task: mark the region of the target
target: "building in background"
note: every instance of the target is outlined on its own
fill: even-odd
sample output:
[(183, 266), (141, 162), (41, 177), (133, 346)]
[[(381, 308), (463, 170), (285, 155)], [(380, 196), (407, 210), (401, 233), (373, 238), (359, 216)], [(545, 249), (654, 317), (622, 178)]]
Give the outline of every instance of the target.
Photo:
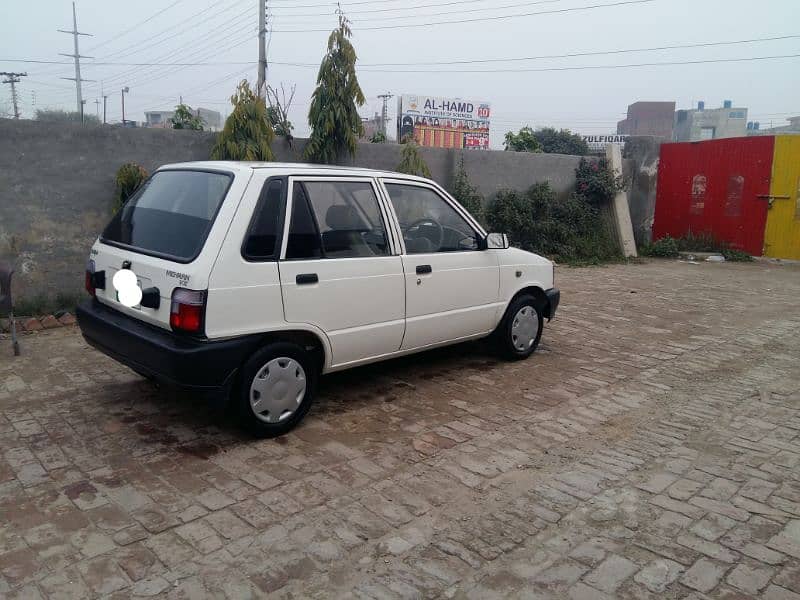
[(398, 142), (411, 135), (420, 145), (431, 147), (476, 149), (489, 149), (489, 137), (491, 110), (489, 102), (473, 100), (403, 94), (398, 99), (398, 121), (397, 126)]
[(697, 109), (689, 110), (679, 110), (675, 113), (674, 132), (673, 140), (678, 142), (693, 141), (738, 137), (747, 136), (747, 118), (748, 108), (734, 107), (730, 100), (726, 100), (721, 108), (706, 109), (704, 101), (698, 102)]
[(747, 127), (747, 136), (766, 135), (800, 135), (800, 116), (795, 116), (785, 119), (790, 123), (787, 125), (774, 127), (762, 128), (760, 122), (748, 122)]
[(373, 116), (368, 118), (366, 117), (362, 117), (363, 134), (360, 139), (370, 140), (375, 134), (382, 131), (382, 121), (380, 113), (375, 112)]
[[(144, 127), (155, 128), (172, 128), (170, 120), (174, 115), (175, 110), (165, 110), (163, 111), (145, 111), (145, 118)], [(192, 109), (194, 113), (202, 119), (205, 131), (220, 131), (222, 127), (222, 117), (220, 112), (203, 108)]]
[(628, 106), (626, 119), (618, 122), (617, 127), (617, 134), (639, 136), (654, 136), (668, 141), (672, 140), (676, 102), (654, 101), (638, 101)]

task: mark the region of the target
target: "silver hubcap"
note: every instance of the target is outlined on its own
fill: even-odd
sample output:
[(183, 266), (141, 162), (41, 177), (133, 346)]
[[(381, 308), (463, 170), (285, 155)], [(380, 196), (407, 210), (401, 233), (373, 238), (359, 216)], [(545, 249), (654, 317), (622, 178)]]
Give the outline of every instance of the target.
[(511, 339), (515, 349), (520, 352), (528, 350), (533, 344), (538, 334), (539, 324), (537, 311), (531, 306), (523, 306), (516, 314), (512, 322), (511, 333)]
[(257, 418), (268, 423), (277, 423), (290, 417), (297, 409), (303, 400), (306, 390), (306, 376), (303, 368), (296, 360), (286, 357), (280, 357), (269, 361), (258, 371), (250, 387), (250, 401), (253, 412)]

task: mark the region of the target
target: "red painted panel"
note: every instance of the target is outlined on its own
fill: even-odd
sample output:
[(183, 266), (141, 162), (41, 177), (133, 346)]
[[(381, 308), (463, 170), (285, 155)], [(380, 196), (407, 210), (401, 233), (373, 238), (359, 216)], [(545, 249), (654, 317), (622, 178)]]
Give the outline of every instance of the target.
[(774, 136), (757, 136), (684, 143), (662, 144), (660, 154), (653, 238), (658, 239), (667, 235), (680, 238), (690, 232), (697, 234), (708, 232), (718, 239), (754, 255), (762, 255), (768, 200), (762, 197), (769, 194), (773, 156)]

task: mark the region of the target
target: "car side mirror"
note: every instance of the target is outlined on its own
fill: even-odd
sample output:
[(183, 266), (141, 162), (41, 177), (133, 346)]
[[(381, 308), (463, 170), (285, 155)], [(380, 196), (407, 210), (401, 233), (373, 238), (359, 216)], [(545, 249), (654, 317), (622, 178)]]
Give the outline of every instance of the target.
[(497, 233), (489, 233), (486, 237), (484, 241), (484, 245), (485, 249), (505, 249), (509, 248), (509, 243), (507, 234)]

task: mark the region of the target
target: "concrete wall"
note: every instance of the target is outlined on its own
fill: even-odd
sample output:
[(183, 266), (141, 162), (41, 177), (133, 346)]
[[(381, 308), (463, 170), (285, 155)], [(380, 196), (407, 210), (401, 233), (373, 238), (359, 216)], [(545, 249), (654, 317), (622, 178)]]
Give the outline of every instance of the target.
[(635, 238), (638, 246), (651, 241), (652, 235), (652, 228), (655, 212), (657, 179), (660, 148), (662, 142), (659, 138), (649, 137), (631, 137), (626, 144), (624, 155), (629, 161), (626, 178), (629, 183), (628, 197), (630, 216)]
[[(42, 294), (79, 293), (83, 285), (83, 273), (89, 247), (110, 217), (114, 194), (114, 175), (124, 162), (137, 162), (150, 171), (166, 163), (208, 159), (216, 134), (204, 132), (89, 126), (68, 123), (48, 124), (32, 121), (0, 120), (0, 260), (13, 261), (17, 270), (14, 280), (14, 295), (19, 298)], [(488, 200), (501, 188), (526, 189), (537, 181), (549, 181), (559, 195), (567, 196), (574, 189), (574, 170), (580, 158), (571, 156), (501, 152), (465, 151), (465, 167), (472, 182)], [(401, 147), (395, 144), (365, 144), (360, 145), (357, 155), (349, 164), (371, 168), (394, 170), (400, 161)], [(449, 188), (462, 151), (424, 148), (421, 152), (435, 180)], [(277, 161), (301, 161), (304, 140), (296, 140), (292, 149), (279, 139), (274, 146)]]

